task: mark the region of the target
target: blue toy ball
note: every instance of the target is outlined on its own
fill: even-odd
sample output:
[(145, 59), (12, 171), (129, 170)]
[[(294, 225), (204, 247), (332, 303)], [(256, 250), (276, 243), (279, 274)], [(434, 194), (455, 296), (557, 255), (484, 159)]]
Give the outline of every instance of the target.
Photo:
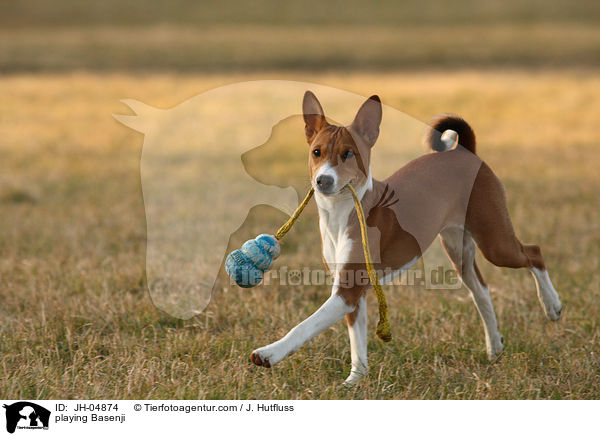
[(225, 269), (229, 276), (240, 286), (246, 288), (253, 287), (257, 285), (262, 281), (264, 273), (270, 268), (274, 260), (280, 256), (280, 246), (278, 241), (274, 236), (266, 234), (262, 234), (252, 240), (246, 241), (241, 248), (233, 251), (229, 254), (225, 262)]

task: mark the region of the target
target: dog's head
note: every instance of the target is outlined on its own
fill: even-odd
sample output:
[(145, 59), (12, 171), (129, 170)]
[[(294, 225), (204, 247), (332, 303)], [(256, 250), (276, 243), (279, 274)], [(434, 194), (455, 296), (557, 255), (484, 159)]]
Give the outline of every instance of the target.
[(365, 101), (358, 111), (351, 125), (345, 127), (331, 124), (327, 122), (321, 105), (315, 95), (308, 90), (303, 97), (303, 114), (305, 122), (305, 134), (309, 147), (309, 166), (312, 186), (319, 192), (323, 194), (333, 196), (340, 193), (347, 184), (352, 183), (354, 187), (360, 187), (369, 181), (369, 175), (370, 152), (378, 137), (382, 114), (381, 100), (375, 94)]

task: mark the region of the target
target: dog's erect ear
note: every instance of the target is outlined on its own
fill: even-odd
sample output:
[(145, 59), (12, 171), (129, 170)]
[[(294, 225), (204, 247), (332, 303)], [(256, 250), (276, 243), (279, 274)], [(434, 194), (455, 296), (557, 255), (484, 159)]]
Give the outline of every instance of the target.
[(327, 124), (322, 107), (317, 98), (311, 91), (306, 91), (303, 100), (303, 114), (305, 122), (305, 133), (307, 141), (310, 145), (318, 132), (324, 128)]
[(379, 134), (379, 128), (382, 118), (382, 108), (380, 98), (376, 95), (372, 95), (359, 109), (351, 126), (351, 129), (357, 134), (371, 147), (375, 144)]

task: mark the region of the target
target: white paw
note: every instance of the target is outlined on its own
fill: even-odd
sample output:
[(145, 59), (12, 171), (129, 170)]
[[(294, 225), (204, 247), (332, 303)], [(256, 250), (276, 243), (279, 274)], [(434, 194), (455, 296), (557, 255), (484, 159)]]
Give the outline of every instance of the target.
[(562, 315), (562, 303), (560, 302), (560, 298), (553, 285), (546, 270), (539, 270), (535, 268), (530, 269), (535, 277), (538, 297), (547, 318), (553, 321), (556, 321), (560, 319)]
[(283, 359), (284, 356), (277, 352), (276, 347), (272, 344), (253, 351), (250, 357), (251, 361), (256, 365), (266, 367), (268, 368), (274, 365)]
[(502, 354), (504, 350), (504, 339), (502, 335), (498, 334), (496, 338), (492, 341), (486, 345), (488, 359), (490, 362), (494, 362), (498, 360)]
[(546, 317), (552, 321), (557, 321), (561, 318), (562, 314), (562, 304), (559, 299), (558, 294), (554, 293), (555, 294), (548, 298), (540, 298)]
[(368, 372), (368, 370), (367, 369), (363, 369), (359, 370), (352, 369), (350, 374), (347, 378), (343, 383), (343, 386), (348, 387), (354, 386), (357, 383), (362, 379), (363, 379)]

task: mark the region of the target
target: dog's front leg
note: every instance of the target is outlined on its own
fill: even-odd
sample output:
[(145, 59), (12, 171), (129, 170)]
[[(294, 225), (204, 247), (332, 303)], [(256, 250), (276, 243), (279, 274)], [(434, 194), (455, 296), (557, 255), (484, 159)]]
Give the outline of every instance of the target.
[(356, 306), (350, 305), (335, 290), (329, 298), (315, 313), (295, 327), (281, 339), (271, 344), (253, 351), (251, 355), (251, 359), (254, 364), (261, 366), (269, 367), (277, 363), (287, 356), (300, 348), (303, 344), (340, 320), (346, 315), (355, 311)]
[(366, 296), (363, 295), (360, 299), (356, 310), (352, 313), (346, 316), (350, 340), (352, 368), (350, 374), (344, 382), (345, 385), (350, 386), (356, 383), (364, 376), (368, 374), (367, 345), (367, 305)]

